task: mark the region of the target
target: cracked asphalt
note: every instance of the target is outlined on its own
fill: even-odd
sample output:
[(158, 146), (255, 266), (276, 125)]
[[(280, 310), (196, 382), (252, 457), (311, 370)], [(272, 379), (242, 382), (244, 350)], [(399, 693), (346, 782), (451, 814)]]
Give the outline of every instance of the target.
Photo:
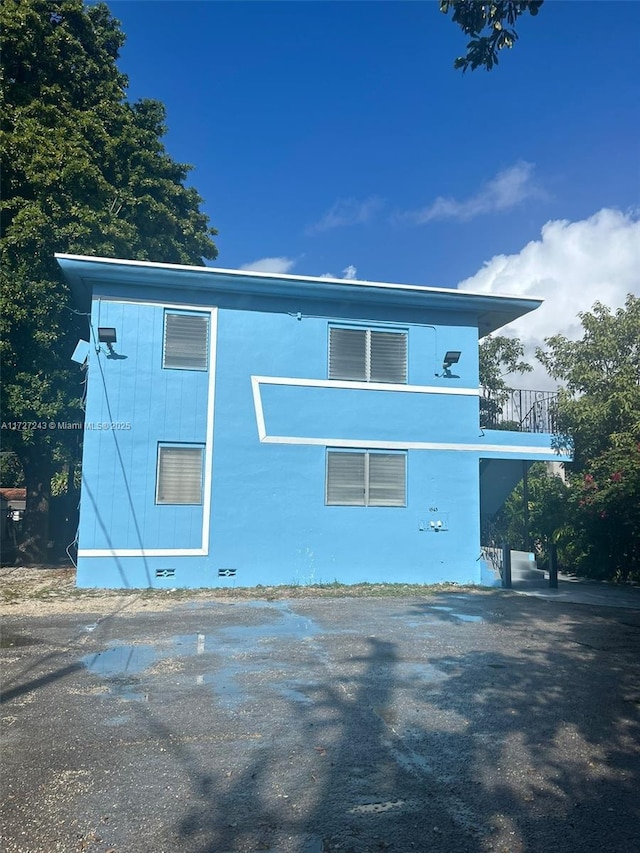
[(545, 600), (498, 592), (450, 593), (424, 598), (351, 598), (181, 603), (165, 612), (6, 617), (3, 632), (2, 755), (3, 841), (5, 853), (230, 853), (428, 852), (445, 853), (571, 853), (638, 853), (640, 847), (640, 611)]

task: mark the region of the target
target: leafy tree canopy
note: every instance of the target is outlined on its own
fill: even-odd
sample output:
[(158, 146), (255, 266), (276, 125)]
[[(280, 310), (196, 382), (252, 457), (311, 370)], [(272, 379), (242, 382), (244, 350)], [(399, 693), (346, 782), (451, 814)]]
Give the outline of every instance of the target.
[(624, 307), (614, 311), (597, 302), (590, 311), (579, 314), (585, 332), (581, 340), (571, 341), (559, 335), (546, 339), (547, 349), (538, 351), (537, 355), (551, 376), (567, 384), (558, 401), (558, 443), (573, 446), (575, 463), (567, 468), (569, 492), (564, 524), (558, 527), (556, 537), (562, 547), (566, 562), (578, 571), (593, 577), (621, 579), (640, 579), (640, 298), (629, 293)]
[(507, 376), (516, 373), (523, 373), (532, 371), (532, 366), (523, 360), (524, 348), (521, 342), (517, 339), (499, 335), (495, 336), (489, 335), (481, 341), (479, 349), (479, 365), (480, 383), (486, 394), (499, 403), (504, 402), (510, 389), (505, 380)]
[(499, 62), (499, 52), (504, 49), (513, 47), (518, 37), (515, 27), (518, 18), (526, 12), (533, 16), (537, 15), (544, 0), (494, 0), (494, 2), (479, 2), (479, 0), (440, 0), (440, 11), (446, 15), (452, 10), (452, 20), (472, 39), (468, 42), (466, 55), (456, 58), (453, 68), (462, 69), (463, 73), (468, 69), (474, 70), (482, 67), (489, 71)]
[(523, 360), (524, 348), (520, 340), (498, 335), (496, 336), (489, 335), (482, 340), (479, 347), (479, 375), (482, 392), (480, 403), (481, 426), (495, 428), (518, 428), (517, 424), (504, 420), (501, 415), (503, 406), (507, 402), (511, 389), (505, 380), (510, 374), (531, 372), (532, 367)]
[(537, 350), (536, 355), (551, 376), (564, 384), (566, 389), (561, 395), (558, 414), (559, 431), (563, 442), (573, 444), (576, 468), (582, 469), (591, 460), (610, 448), (616, 436), (630, 435), (640, 441), (640, 297), (628, 294), (624, 307), (613, 312), (606, 306), (596, 301), (591, 311), (579, 313), (584, 331), (582, 340), (572, 341), (558, 334), (546, 339), (546, 348)]
[[(160, 140), (166, 130), (164, 105), (154, 100), (126, 101), (127, 78), (116, 65), (124, 34), (104, 3), (86, 7), (81, 0), (5, 0), (0, 7), (3, 65), (0, 141), (3, 195), (0, 205), (0, 253), (3, 312), (0, 324), (0, 353), (3, 364), (2, 423), (9, 424), (82, 420), (80, 384), (76, 365), (72, 371), (69, 359), (81, 328), (53, 252), (65, 252), (194, 264), (218, 254), (197, 190), (185, 185), (190, 167), (172, 160)], [(31, 556), (44, 556), (45, 520), (50, 479), (58, 460), (79, 454), (77, 434), (65, 435), (57, 430), (3, 429), (4, 448), (15, 450), (23, 465), (27, 485)]]
[[(573, 341), (558, 334), (546, 339), (546, 348), (539, 348), (536, 354), (551, 376), (563, 384), (557, 403), (557, 446), (573, 448), (574, 462), (566, 466), (564, 479), (548, 476), (543, 465), (533, 466), (528, 478), (528, 489), (518, 486), (492, 523), (499, 536), (517, 547), (526, 547), (526, 539), (533, 539), (539, 559), (545, 560), (549, 541), (557, 544), (563, 567), (589, 577), (618, 580), (640, 580), (640, 297), (628, 294), (624, 307), (614, 311), (597, 301), (590, 311), (579, 314), (583, 329), (582, 339)], [(487, 340), (484, 347), (484, 374), (500, 394), (500, 376), (495, 367), (500, 358), (500, 349)], [(517, 349), (509, 352), (517, 360), (521, 354)], [(525, 493), (528, 530), (525, 534)]]

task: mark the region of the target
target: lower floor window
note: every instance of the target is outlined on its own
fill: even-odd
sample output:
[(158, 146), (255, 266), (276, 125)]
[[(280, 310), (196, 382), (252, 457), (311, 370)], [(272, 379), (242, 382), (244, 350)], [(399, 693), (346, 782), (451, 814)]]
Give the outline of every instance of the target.
[(202, 500), (203, 460), (204, 455), (202, 446), (184, 445), (159, 445), (158, 452), (156, 498), (156, 504), (180, 504), (201, 505)]
[(329, 450), (327, 454), (326, 473), (326, 505), (367, 506), (406, 506), (406, 453), (400, 452), (349, 451)]

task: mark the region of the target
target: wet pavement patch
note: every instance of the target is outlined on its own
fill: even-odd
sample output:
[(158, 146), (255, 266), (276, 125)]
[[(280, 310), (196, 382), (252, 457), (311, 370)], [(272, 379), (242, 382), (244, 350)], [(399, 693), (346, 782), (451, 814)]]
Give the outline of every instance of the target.
[(323, 629), (311, 618), (293, 612), (288, 602), (279, 602), (266, 606), (264, 602), (247, 602), (245, 606), (251, 609), (260, 609), (270, 616), (276, 615), (275, 619), (263, 623), (247, 625), (234, 625), (221, 628), (218, 633), (224, 640), (234, 643), (245, 643), (252, 640), (267, 641), (279, 638), (302, 637), (313, 637), (323, 633)]
[(81, 661), (89, 671), (104, 678), (110, 678), (128, 675), (136, 675), (145, 671), (158, 659), (159, 654), (156, 647), (148, 645), (127, 645), (123, 644), (111, 647), (100, 652), (82, 657)]
[[(299, 665), (280, 652), (294, 641), (300, 654), (307, 653), (326, 664), (327, 655), (323, 639), (357, 634), (354, 629), (335, 625), (327, 627), (310, 617), (293, 611), (289, 602), (250, 602), (238, 606), (238, 619), (231, 624), (217, 624), (205, 631), (159, 638), (157, 643), (132, 644), (115, 640), (108, 648), (82, 657), (80, 662), (92, 674), (102, 679), (107, 687), (106, 695), (129, 701), (149, 701), (155, 696), (199, 686), (207, 687), (218, 707), (234, 710), (251, 699), (251, 686), (277, 667), (278, 679), (269, 679), (266, 688), (272, 695), (299, 706), (311, 706), (318, 684), (312, 680), (299, 678)], [(365, 657), (353, 657), (355, 663), (366, 660), (396, 667), (398, 682), (406, 686), (435, 685), (448, 677), (447, 672), (424, 659), (418, 662), (398, 661), (392, 644), (378, 642), (374, 634), (366, 640), (370, 647)], [(456, 596), (455, 607), (443, 604), (422, 605), (420, 620), (412, 618), (406, 612), (394, 614), (416, 633), (426, 643), (433, 635), (433, 623), (483, 622), (481, 615), (459, 612), (461, 602), (468, 596)], [(93, 632), (95, 625), (90, 625), (85, 630)]]
[(453, 618), (454, 619), (464, 622), (484, 622), (482, 616), (456, 612), (453, 607), (442, 605), (433, 605), (431, 609), (435, 611), (444, 613)]
[[(223, 707), (235, 708), (251, 696), (246, 684), (247, 678), (258, 678), (271, 668), (278, 658), (273, 649), (296, 639), (301, 649), (312, 648), (316, 638), (326, 632), (315, 620), (293, 612), (287, 602), (269, 603), (247, 602), (247, 611), (252, 614), (258, 609), (264, 620), (215, 626), (206, 633), (182, 634), (163, 639), (156, 644), (132, 644), (116, 641), (108, 648), (82, 657), (81, 662), (89, 672), (105, 681), (109, 694), (123, 699), (148, 701), (151, 692), (156, 693), (167, 689), (167, 675), (171, 674), (174, 687), (184, 688), (202, 685), (210, 689), (214, 699)], [(286, 660), (280, 660), (278, 665), (281, 672), (290, 674), (290, 678), (273, 686), (273, 691), (285, 700), (307, 705), (311, 701), (305, 692), (308, 683), (297, 680), (297, 669)], [(192, 659), (188, 665), (179, 667), (185, 659)]]
[[(109, 695), (128, 700), (149, 701), (151, 694), (160, 695), (169, 691), (166, 682), (168, 675), (178, 690), (201, 685), (208, 688), (213, 698), (221, 707), (234, 708), (249, 700), (251, 691), (246, 683), (247, 678), (258, 678), (274, 666), (271, 656), (255, 660), (246, 660), (248, 652), (259, 647), (237, 640), (233, 643), (234, 652), (227, 647), (227, 654), (221, 658), (220, 633), (229, 644), (229, 633), (226, 628), (215, 634), (179, 635), (158, 646), (146, 644), (134, 645), (118, 644), (96, 653), (83, 656), (81, 662), (91, 674), (104, 680)], [(295, 665), (278, 660), (278, 672), (291, 677), (272, 683), (271, 689), (285, 700), (302, 704), (310, 704), (312, 700), (308, 693), (316, 686), (307, 680), (296, 678), (298, 671)], [(183, 658), (197, 658), (203, 656), (188, 668), (179, 666)], [(258, 633), (259, 642), (277, 638), (267, 636), (263, 625)], [(216, 650), (215, 654), (207, 651), (207, 640)]]

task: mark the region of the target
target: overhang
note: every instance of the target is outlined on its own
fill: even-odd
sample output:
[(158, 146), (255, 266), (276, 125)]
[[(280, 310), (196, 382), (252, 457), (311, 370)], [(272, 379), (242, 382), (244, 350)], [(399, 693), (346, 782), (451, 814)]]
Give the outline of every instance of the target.
[(408, 321), (412, 310), (417, 308), (441, 311), (472, 313), (477, 316), (479, 337), (483, 337), (537, 308), (542, 304), (542, 300), (407, 284), (338, 279), (218, 268), (203, 266), (192, 266), (64, 254), (55, 254), (80, 306), (88, 307), (96, 285), (104, 296), (113, 288), (113, 296), (122, 295), (122, 288), (147, 286), (167, 290), (178, 290), (184, 300), (186, 292), (193, 291), (210, 294), (213, 303), (216, 294), (233, 294), (255, 296), (289, 297), (297, 299), (339, 301), (366, 305), (383, 304), (408, 310)]

